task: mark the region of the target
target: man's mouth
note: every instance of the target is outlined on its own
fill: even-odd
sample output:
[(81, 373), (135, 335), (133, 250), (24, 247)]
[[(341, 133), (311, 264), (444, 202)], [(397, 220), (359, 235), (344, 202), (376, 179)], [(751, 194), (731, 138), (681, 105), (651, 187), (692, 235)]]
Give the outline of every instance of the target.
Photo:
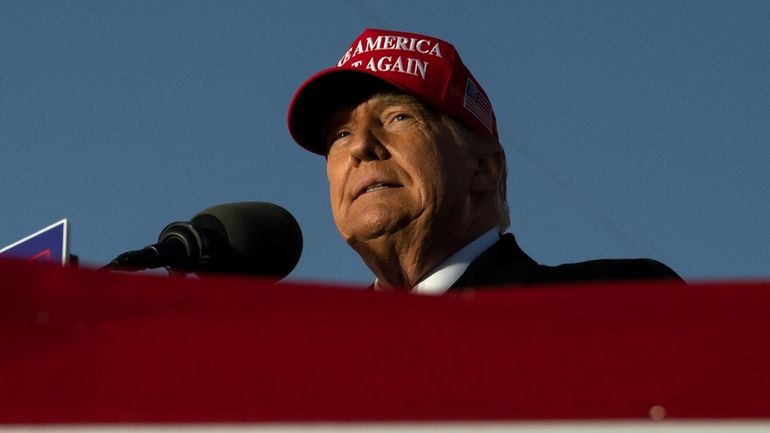
[(401, 185), (385, 182), (376, 182), (359, 189), (357, 193), (355, 194), (354, 199), (359, 197), (365, 194), (372, 193), (378, 191), (400, 187)]
[(383, 183), (378, 183), (371, 185), (364, 189), (365, 190), (361, 193), (363, 194), (380, 190), (388, 188), (390, 188), (391, 187), (387, 184)]

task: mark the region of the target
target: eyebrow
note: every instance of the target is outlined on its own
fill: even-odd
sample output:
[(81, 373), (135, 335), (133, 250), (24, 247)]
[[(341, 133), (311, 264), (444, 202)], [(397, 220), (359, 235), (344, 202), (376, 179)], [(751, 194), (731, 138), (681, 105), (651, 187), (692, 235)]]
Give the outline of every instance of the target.
[(349, 115), (350, 111), (354, 110), (360, 104), (365, 103), (375, 98), (381, 98), (378, 102), (387, 105), (402, 105), (418, 109), (422, 113), (429, 114), (431, 111), (429, 107), (414, 96), (402, 93), (389, 92), (387, 93), (375, 93), (365, 100), (357, 104), (344, 104), (334, 109), (324, 122), (321, 131), (321, 143), (328, 153), (329, 146), (328, 139), (329, 134), (337, 127), (332, 125), (344, 124), (343, 119)]
[(388, 93), (382, 94), (375, 95), (371, 98), (377, 97), (381, 97), (383, 103), (389, 104), (408, 105), (412, 105), (421, 107), (425, 105), (419, 101), (416, 97), (410, 95), (398, 93)]

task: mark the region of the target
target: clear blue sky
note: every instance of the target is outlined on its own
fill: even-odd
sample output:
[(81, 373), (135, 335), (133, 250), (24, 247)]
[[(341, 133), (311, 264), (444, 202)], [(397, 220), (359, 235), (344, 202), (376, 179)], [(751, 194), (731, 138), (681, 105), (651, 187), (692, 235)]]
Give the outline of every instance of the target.
[(85, 266), (100, 266), (121, 252), (153, 243), (166, 222), (185, 220), (209, 205), (242, 200), (267, 201), (283, 205), (299, 219), (305, 238), (305, 253), (289, 279), (364, 284), (373, 278), (366, 267), (338, 236), (328, 209), (324, 161), (293, 144), (285, 120), (288, 103), (298, 85), (311, 74), (334, 63), (365, 26), (430, 34), (452, 42), (492, 99), (508, 159), (512, 228), (524, 250), (541, 263), (554, 264), (595, 258), (647, 256), (662, 260), (690, 280), (770, 278), (770, 1), (385, 1), (64, 1), (0, 0), (0, 204), (0, 245), (5, 245), (62, 218), (71, 219), (71, 247)]

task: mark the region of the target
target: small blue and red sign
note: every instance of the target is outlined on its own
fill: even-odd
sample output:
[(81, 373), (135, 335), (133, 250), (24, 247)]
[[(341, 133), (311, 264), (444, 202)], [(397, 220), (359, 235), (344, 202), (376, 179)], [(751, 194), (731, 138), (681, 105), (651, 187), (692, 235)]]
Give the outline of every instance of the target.
[(12, 244), (0, 249), (0, 258), (11, 258), (20, 259), (32, 262), (47, 263), (58, 263), (62, 265), (66, 265), (69, 259), (68, 242), (68, 223), (67, 219), (63, 219), (28, 236)]

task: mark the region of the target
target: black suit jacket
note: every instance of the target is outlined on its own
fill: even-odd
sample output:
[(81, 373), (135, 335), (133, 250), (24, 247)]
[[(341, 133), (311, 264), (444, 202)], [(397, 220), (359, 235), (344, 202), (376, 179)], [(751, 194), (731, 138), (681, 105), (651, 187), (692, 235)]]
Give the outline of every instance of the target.
[(512, 234), (503, 234), (500, 240), (474, 260), (450, 290), (499, 285), (525, 285), (574, 282), (614, 280), (658, 279), (683, 281), (680, 276), (664, 264), (651, 259), (613, 259), (597, 260), (554, 266), (540, 265), (524, 253), (517, 244)]

